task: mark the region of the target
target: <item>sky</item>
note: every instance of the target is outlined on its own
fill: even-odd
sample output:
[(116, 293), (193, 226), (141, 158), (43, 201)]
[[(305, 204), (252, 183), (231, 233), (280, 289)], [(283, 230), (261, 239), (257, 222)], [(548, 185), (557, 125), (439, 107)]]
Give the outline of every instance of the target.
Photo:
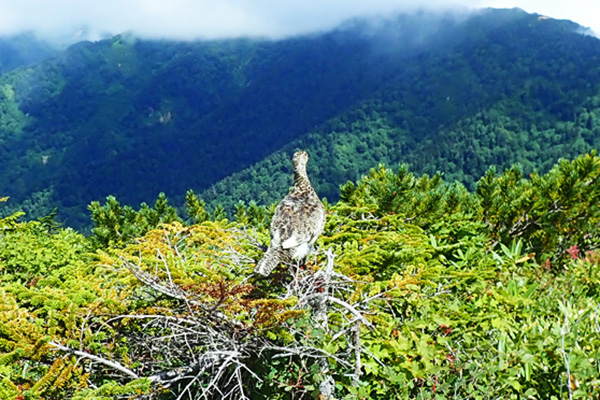
[(43, 38), (75, 41), (81, 38), (95, 40), (107, 35), (129, 32), (148, 38), (190, 39), (248, 36), (279, 37), (330, 29), (347, 19), (358, 16), (387, 15), (399, 12), (411, 11), (418, 8), (431, 9), (457, 8), (466, 9), (487, 7), (506, 8), (519, 7), (530, 13), (536, 13), (559, 19), (570, 19), (600, 34), (600, 0), (429, 0), (412, 1), (402, 0), (0, 0), (0, 35), (5, 35), (33, 31)]

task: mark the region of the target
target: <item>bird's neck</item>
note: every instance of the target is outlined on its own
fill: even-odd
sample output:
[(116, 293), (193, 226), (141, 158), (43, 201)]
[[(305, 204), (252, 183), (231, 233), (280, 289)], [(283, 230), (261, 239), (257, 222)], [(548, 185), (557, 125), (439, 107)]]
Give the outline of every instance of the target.
[(302, 189), (306, 189), (311, 188), (311, 184), (307, 175), (306, 170), (306, 166), (304, 165), (298, 165), (294, 170), (294, 187), (297, 188)]

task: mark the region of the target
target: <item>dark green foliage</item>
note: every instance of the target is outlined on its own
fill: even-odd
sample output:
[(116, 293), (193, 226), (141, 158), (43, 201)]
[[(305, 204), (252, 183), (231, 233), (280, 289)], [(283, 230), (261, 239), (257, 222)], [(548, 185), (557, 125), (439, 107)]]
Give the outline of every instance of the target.
[[(360, 54), (369, 51), (369, 45), (360, 39), (344, 42), (328, 36), (319, 36), (273, 42), (244, 40), (186, 43), (140, 41), (125, 35), (110, 40), (74, 45), (58, 57), (5, 76), (3, 82), (17, 93), (11, 102), (5, 101), (11, 112), (6, 114), (15, 130), (25, 130), (22, 139), (31, 150), (13, 166), (13, 171), (0, 179), (6, 183), (19, 176), (27, 176), (28, 183), (12, 190), (12, 196), (22, 202), (34, 193), (51, 187), (52, 194), (44, 201), (60, 203), (64, 221), (71, 225), (82, 225), (81, 205), (112, 192), (128, 205), (147, 201), (159, 190), (181, 196), (190, 187), (203, 189), (218, 180), (263, 158), (316, 125), (335, 115), (363, 96), (372, 93), (377, 84), (363, 73), (367, 61)], [(12, 139), (6, 153), (16, 157), (19, 150)], [(347, 79), (356, 83), (348, 86)]]
[(552, 255), (553, 261), (566, 257), (568, 249), (576, 249), (574, 255), (579, 256), (600, 246), (599, 226), (600, 220), (599, 197), (600, 161), (597, 154), (593, 152), (572, 161), (562, 160), (546, 175), (533, 174), (530, 179), (524, 179), (519, 168), (513, 167), (498, 177), (493, 169), (487, 172), (477, 185), (477, 194), (481, 202), (481, 212), (485, 221), (498, 240), (508, 243), (510, 240), (523, 239), (529, 244), (529, 250), (547, 256)]
[(391, 214), (399, 214), (408, 222), (417, 225), (431, 234), (437, 234), (437, 228), (446, 230), (456, 223), (461, 225), (471, 221), (483, 229), (484, 225), (495, 245), (502, 243), (507, 246), (517, 241), (522, 241), (528, 253), (534, 253), (539, 260), (561, 261), (570, 256), (569, 248), (577, 257), (600, 247), (600, 237), (597, 232), (600, 225), (600, 211), (598, 207), (600, 192), (600, 159), (594, 151), (570, 161), (563, 159), (545, 175), (534, 173), (528, 178), (524, 177), (521, 166), (512, 166), (499, 175), (493, 167), (477, 182), (475, 191), (472, 195), (460, 183), (446, 184), (439, 175), (415, 177), (404, 165), (395, 173), (382, 167), (373, 170), (356, 185), (350, 181), (341, 187), (341, 201), (350, 206), (354, 213), (360, 212), (380, 217)]
[(598, 146), (600, 41), (579, 33), (580, 27), (570, 22), (545, 19), (516, 10), (487, 10), (462, 20), (450, 16), (424, 13), (374, 21), (354, 20), (331, 32), (276, 41), (246, 39), (184, 43), (138, 40), (126, 34), (94, 43), (85, 42), (74, 45), (54, 57), (0, 76), (0, 156), (4, 161), (0, 185), (34, 219), (59, 209), (57, 220), (70, 227), (90, 227), (85, 205), (111, 194), (128, 206), (151, 202), (161, 190), (182, 206), (186, 191), (193, 187), (212, 211), (220, 203), (231, 216), (238, 201), (268, 205), (285, 194), (290, 183), (289, 156), (297, 146), (309, 150), (315, 161), (309, 167), (319, 194), (335, 201), (339, 184), (357, 179), (374, 165), (408, 163), (415, 172), (433, 175), (439, 171), (471, 188), (491, 164), (503, 169), (519, 161), (527, 173), (548, 171), (560, 156), (573, 157)]
[(600, 146), (598, 124), (600, 71), (597, 47), (600, 43), (597, 39), (577, 33), (569, 23), (553, 21), (514, 11), (492, 11), (465, 23), (464, 30), (470, 32), (468, 39), (457, 34), (455, 45), (420, 56), (402, 69), (405, 73), (394, 74), (376, 94), (314, 129), (265, 160), (218, 183), (203, 193), (206, 202), (226, 204), (230, 210), (239, 199), (246, 201), (253, 199), (268, 204), (285, 194), (289, 185), (288, 158), (295, 148), (307, 149), (315, 161), (308, 165), (319, 195), (336, 200), (338, 186), (348, 180), (355, 181), (373, 166), (382, 163), (388, 166), (408, 163), (415, 172), (433, 175), (442, 170), (446, 179), (459, 181), (472, 190), (479, 179), (492, 164), (503, 170), (519, 162), (527, 175), (535, 171), (546, 172), (562, 157), (571, 158)]
[(193, 223), (201, 223), (209, 219), (209, 213), (205, 209), (205, 204), (203, 200), (199, 199), (195, 193), (190, 189), (186, 194), (186, 200), (187, 214)]
[(180, 220), (175, 209), (169, 205), (164, 193), (160, 193), (153, 208), (144, 203), (141, 204), (139, 212), (128, 206), (122, 206), (114, 196), (108, 196), (104, 205), (96, 201), (92, 202), (88, 207), (91, 214), (91, 218), (94, 223), (93, 234), (92, 239), (98, 247), (119, 247), (155, 228), (161, 224), (165, 224)]
[(265, 206), (258, 206), (255, 201), (251, 201), (249, 205), (247, 205), (241, 200), (235, 207), (236, 211), (234, 217), (235, 221), (241, 225), (246, 226), (251, 226), (257, 228), (262, 228), (266, 227), (267, 219), (268, 216), (272, 215), (273, 210), (269, 211)]

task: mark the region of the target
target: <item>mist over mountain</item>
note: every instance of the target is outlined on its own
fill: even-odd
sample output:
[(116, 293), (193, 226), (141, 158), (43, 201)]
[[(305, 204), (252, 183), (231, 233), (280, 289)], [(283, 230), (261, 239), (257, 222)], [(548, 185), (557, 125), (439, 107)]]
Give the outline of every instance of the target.
[(391, 165), (409, 161), (419, 173), (440, 170), (470, 185), (490, 165), (506, 166), (518, 160), (528, 169), (545, 168), (566, 152), (583, 152), (597, 146), (598, 91), (600, 83), (600, 41), (579, 33), (582, 28), (573, 22), (548, 19), (518, 10), (487, 10), (468, 14), (420, 12), (388, 18), (354, 19), (331, 31), (279, 40), (241, 39), (186, 42), (141, 40), (131, 35), (120, 35), (103, 41), (78, 43), (53, 56), (0, 76), (0, 154), (6, 166), (0, 172), (0, 189), (35, 218), (57, 207), (63, 223), (80, 227), (88, 221), (86, 204), (112, 194), (127, 205), (153, 201), (160, 191), (177, 200), (190, 188), (203, 192), (208, 201), (232, 203), (254, 200), (269, 204), (288, 188), (288, 154), (298, 147), (308, 148), (312, 156), (311, 165), (319, 193), (335, 200), (339, 184), (359, 176), (381, 162)]
[(569, 157), (598, 148), (600, 138), (599, 81), (600, 41), (581, 33), (581, 27), (569, 21), (557, 21), (515, 10), (489, 10), (461, 22), (439, 35), (441, 39), (402, 66), (373, 96), (325, 123), (261, 162), (220, 182), (202, 194), (206, 200), (232, 207), (237, 201), (270, 203), (282, 195), (290, 184), (288, 160), (295, 148), (305, 148), (313, 155), (312, 176), (319, 193), (331, 200), (336, 200), (339, 192), (338, 185), (349, 180), (354, 181), (378, 163), (394, 166), (406, 162), (416, 172), (432, 174), (439, 172), (474, 189), (476, 181), (491, 166), (506, 168), (516, 163), (521, 165), (525, 172), (546, 171), (561, 157)]
[(0, 74), (3, 74), (21, 66), (28, 65), (46, 58), (50, 57), (58, 52), (58, 48), (50, 43), (41, 40), (32, 33), (24, 33), (18, 35), (0, 36)]

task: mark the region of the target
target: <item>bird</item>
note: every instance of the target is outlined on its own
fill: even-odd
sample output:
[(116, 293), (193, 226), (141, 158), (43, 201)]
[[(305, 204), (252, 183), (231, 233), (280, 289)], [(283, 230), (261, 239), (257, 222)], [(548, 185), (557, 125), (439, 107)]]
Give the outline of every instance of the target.
[(314, 243), (323, 232), (326, 216), (325, 208), (311, 184), (306, 171), (306, 165), (309, 158), (307, 151), (296, 151), (293, 156), (294, 184), (289, 193), (276, 206), (270, 227), (271, 242), (263, 257), (257, 264), (254, 271), (262, 276), (268, 276), (279, 263), (290, 263), (294, 260), (304, 260), (312, 252)]

